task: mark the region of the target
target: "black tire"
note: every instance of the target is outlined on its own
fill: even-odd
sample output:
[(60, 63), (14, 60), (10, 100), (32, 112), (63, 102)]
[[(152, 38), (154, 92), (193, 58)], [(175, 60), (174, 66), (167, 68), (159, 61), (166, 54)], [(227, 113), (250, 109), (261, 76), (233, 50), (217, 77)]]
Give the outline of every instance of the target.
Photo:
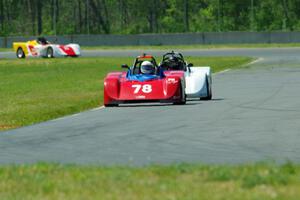
[[(208, 76), (206, 76), (206, 84), (207, 92), (208, 96), (206, 97), (201, 97), (200, 100), (211, 100), (212, 98), (212, 91), (211, 84), (209, 84)], [(210, 82), (212, 83), (211, 80)]]
[(17, 58), (21, 59), (24, 58), (25, 58), (25, 54), (22, 48), (20, 46), (17, 50), (16, 54)]
[(181, 95), (182, 98), (180, 102), (176, 102), (172, 104), (176, 105), (185, 105), (186, 103), (186, 96), (184, 88), (183, 88), (181, 84), (181, 89), (182, 97)]
[(186, 94), (183, 101), (182, 99), (182, 101), (173, 103), (175, 105), (185, 105), (186, 103)]
[(47, 50), (46, 54), (46, 58), (53, 58), (54, 57), (53, 54), (53, 48), (52, 47), (48, 47)]

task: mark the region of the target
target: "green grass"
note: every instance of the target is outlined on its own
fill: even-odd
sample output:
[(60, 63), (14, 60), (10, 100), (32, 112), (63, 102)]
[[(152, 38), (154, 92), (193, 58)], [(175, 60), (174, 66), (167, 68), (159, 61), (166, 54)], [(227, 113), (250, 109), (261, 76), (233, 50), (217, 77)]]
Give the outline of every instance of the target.
[(11, 48), (0, 48), (0, 52), (6, 52), (13, 51), (13, 49)]
[[(130, 58), (68, 58), (66, 59), (30, 59), (20, 60), (14, 59), (0, 60), (0, 130), (19, 127), (47, 120), (82, 111), (102, 105), (103, 79), (108, 72), (113, 71), (121, 70), (120, 65), (124, 63), (131, 64), (134, 60)], [(228, 68), (234, 68), (250, 61), (252, 58), (242, 57), (199, 58), (193, 57), (186, 58), (197, 65), (207, 65), (211, 66), (215, 72)]]
[(177, 164), (166, 166), (148, 166), (140, 168), (128, 167), (112, 167), (40, 164), (20, 166), (4, 166), (0, 167), (0, 200), (13, 199), (31, 200), (38, 199), (70, 199), (74, 200), (79, 199), (113, 199), (132, 200), (155, 199), (204, 200), (235, 199), (251, 200), (262, 199), (266, 200), (270, 199), (291, 199), (298, 200), (300, 197), (300, 166), (289, 163), (280, 166), (272, 163), (236, 166), (220, 166), (210, 165), (210, 166), (191, 164)]

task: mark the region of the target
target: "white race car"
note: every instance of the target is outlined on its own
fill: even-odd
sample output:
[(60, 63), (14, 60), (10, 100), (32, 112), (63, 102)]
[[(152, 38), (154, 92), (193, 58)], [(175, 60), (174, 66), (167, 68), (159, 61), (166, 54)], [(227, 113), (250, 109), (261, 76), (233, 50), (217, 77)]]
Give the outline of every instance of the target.
[(77, 44), (59, 45), (61, 44), (53, 44), (49, 42), (48, 42), (45, 38), (41, 37), (36, 40), (33, 40), (25, 42), (14, 42), (13, 44), (13, 48), (16, 53), (17, 58), (34, 57), (43, 57), (47, 58), (60, 57), (76, 57), (80, 56), (81, 52), (80, 51), (80, 46)]
[(185, 62), (183, 55), (180, 53), (172, 51), (173, 52), (166, 53), (163, 57), (161, 64), (160, 62), (161, 67), (165, 70), (183, 70), (185, 73), (185, 77), (186, 85), (185, 92), (187, 96), (187, 98), (199, 98), (202, 100), (211, 100), (212, 98), (212, 83), (211, 68), (207, 66), (205, 67), (193, 67), (193, 64)]

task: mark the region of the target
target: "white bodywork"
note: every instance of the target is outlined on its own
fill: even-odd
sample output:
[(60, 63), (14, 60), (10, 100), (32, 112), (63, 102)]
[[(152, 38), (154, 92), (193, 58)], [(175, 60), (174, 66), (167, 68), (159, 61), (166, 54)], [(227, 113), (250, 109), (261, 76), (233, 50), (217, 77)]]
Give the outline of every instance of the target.
[(211, 75), (211, 68), (209, 67), (189, 67), (185, 73), (186, 87), (185, 91), (188, 98), (201, 98), (205, 99), (206, 98), (210, 99), (212, 94), (211, 86), (212, 82)]
[[(47, 57), (47, 51), (49, 47), (53, 49), (53, 57), (58, 57), (75, 56), (79, 56), (81, 55), (80, 46), (77, 44), (60, 45), (56, 44), (49, 44), (43, 45), (40, 44), (36, 45), (32, 48), (31, 49), (29, 44), (28, 46), (27, 44), (28, 54), (27, 56), (32, 57), (37, 57), (35, 56), (43, 57)], [(72, 54), (69, 54), (69, 51), (73, 51)], [(74, 51), (75, 55), (73, 53)]]

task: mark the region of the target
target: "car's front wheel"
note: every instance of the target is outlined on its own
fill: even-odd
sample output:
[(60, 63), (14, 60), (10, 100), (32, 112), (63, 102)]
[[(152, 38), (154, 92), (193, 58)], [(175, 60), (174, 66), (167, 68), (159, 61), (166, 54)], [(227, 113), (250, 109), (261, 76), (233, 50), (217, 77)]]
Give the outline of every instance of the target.
[(20, 46), (17, 50), (16, 54), (17, 58), (22, 59), (20, 58), (25, 58), (25, 54), (22, 48)]
[(173, 103), (175, 105), (185, 105), (186, 103), (186, 96), (185, 91), (182, 85), (181, 85), (180, 89), (181, 95), (181, 101)]

